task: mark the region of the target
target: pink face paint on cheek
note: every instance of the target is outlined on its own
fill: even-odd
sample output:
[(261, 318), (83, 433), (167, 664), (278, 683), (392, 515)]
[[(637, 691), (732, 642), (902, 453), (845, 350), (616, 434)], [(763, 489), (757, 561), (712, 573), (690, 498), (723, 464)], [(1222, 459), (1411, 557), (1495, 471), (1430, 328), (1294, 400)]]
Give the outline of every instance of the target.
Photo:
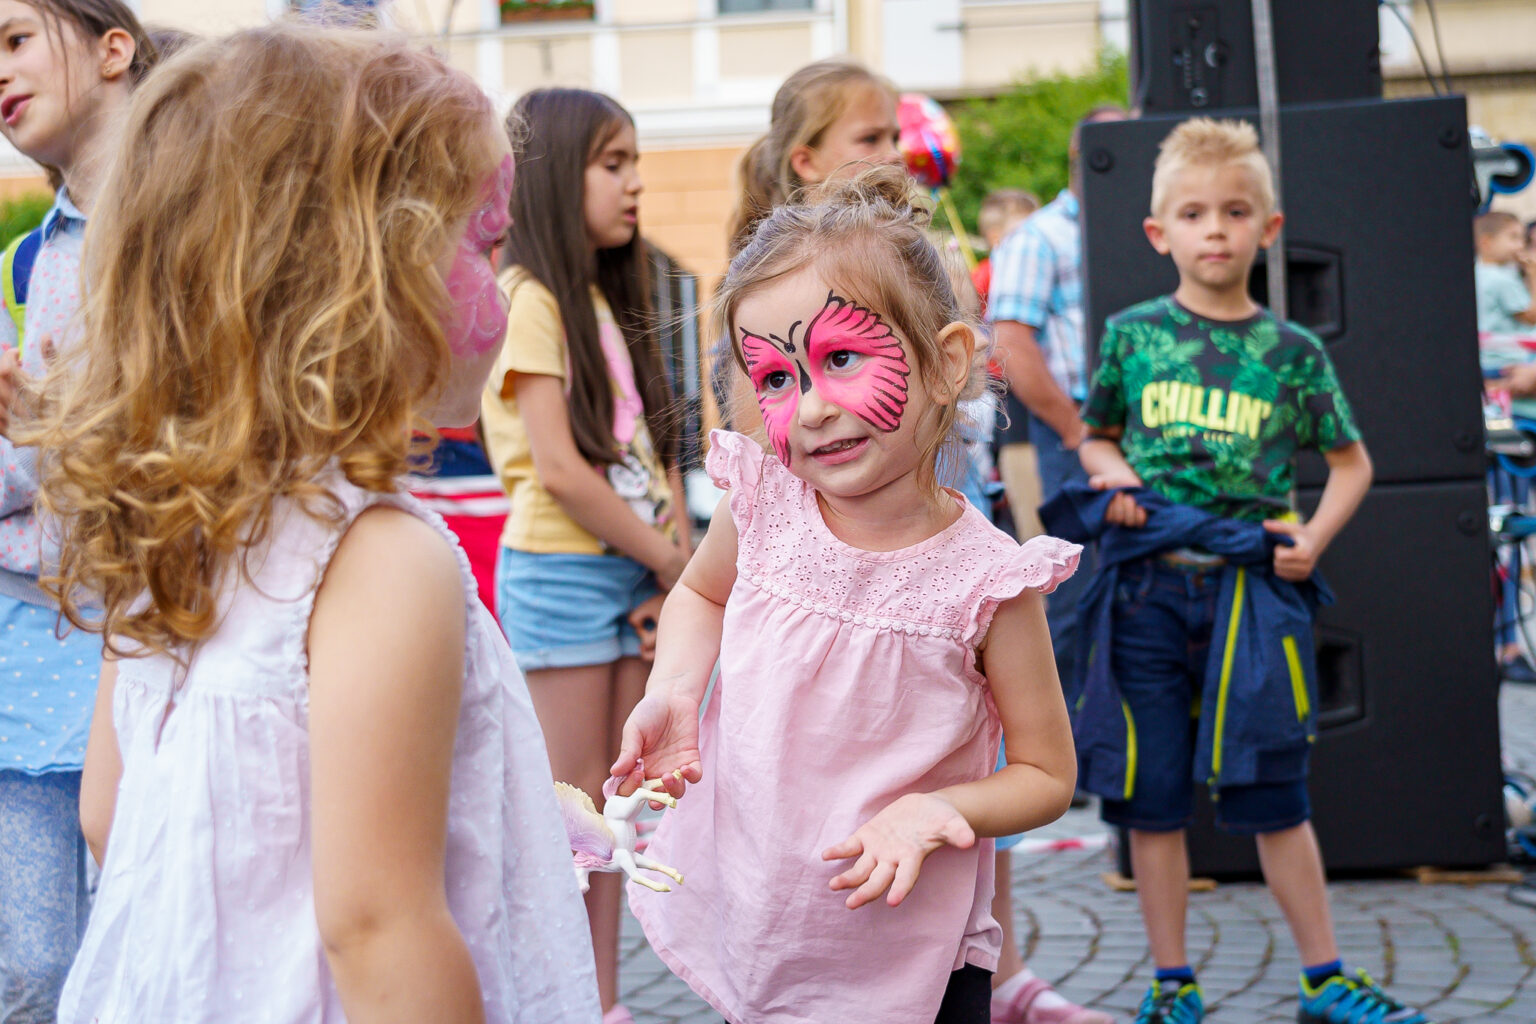
[(765, 391), (762, 386), (764, 380), (772, 373), (785, 373), (798, 380), (797, 367), (767, 339), (742, 330), (742, 352), (764, 421), (765, 430), (777, 456), (786, 467), (790, 465), (789, 430), (797, 409), (799, 392), (795, 386), (774, 391)]
[(453, 266), (445, 282), (452, 310), (452, 318), (446, 329), (448, 343), (453, 354), (460, 357), (480, 355), (501, 344), (505, 336), (507, 309), (493, 272), (483, 252), (477, 247), (471, 247), (467, 238), (458, 249)]
[(513, 160), (507, 155), (483, 191), (485, 202), (470, 216), (444, 284), (449, 298), (449, 318), (444, 327), (450, 349), (457, 357), (481, 356), (501, 344), (505, 336), (507, 309), (486, 251), (503, 233), (510, 222), (508, 208), (513, 177)]
[[(827, 304), (806, 329), (805, 339), (813, 382), (824, 399), (842, 407), (882, 432), (894, 432), (900, 425), (907, 400), (910, 366), (902, 343), (878, 314), (829, 292)], [(833, 352), (845, 351), (861, 357), (856, 369), (846, 374), (828, 376), (827, 359)]]

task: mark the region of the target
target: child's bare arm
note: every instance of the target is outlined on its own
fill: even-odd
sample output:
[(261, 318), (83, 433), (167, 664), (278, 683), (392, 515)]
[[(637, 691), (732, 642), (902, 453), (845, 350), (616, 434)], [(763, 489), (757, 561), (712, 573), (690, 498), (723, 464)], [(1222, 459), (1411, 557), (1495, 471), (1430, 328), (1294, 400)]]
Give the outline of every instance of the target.
[(309, 631), (312, 854), (316, 921), (347, 1018), (357, 1022), (434, 1021), (481, 1024), (485, 1012), (475, 966), (447, 905), (445, 871), (446, 836), (452, 757), (461, 698), (466, 623), (463, 587), (451, 550), (430, 526), (401, 511), (384, 508), (364, 512), (343, 537), (317, 595)]
[(1071, 729), (1057, 674), (1041, 594), (1031, 590), (998, 606), (982, 652), (984, 666), (1003, 724), (1008, 763), (1003, 769), (983, 779), (926, 794), (909, 794), (893, 802), (847, 839), (823, 852), (824, 860), (857, 858), (855, 864), (830, 882), (833, 890), (854, 889), (845, 903), (851, 909), (872, 901), (888, 889), (887, 903), (898, 906), (915, 885), (925, 856), (944, 845), (968, 848), (978, 836), (999, 836), (1034, 829), (1058, 818), (1067, 810), (1075, 787), (1076, 767)]
[(1268, 531), (1289, 536), (1294, 543), (1275, 547), (1274, 572), (1282, 579), (1297, 582), (1310, 577), (1318, 559), (1353, 515), (1368, 491), (1373, 477), (1372, 464), (1363, 442), (1354, 442), (1324, 453), (1330, 470), (1317, 510), (1307, 523), (1268, 519), (1263, 525)]
[(1034, 327), (1016, 321), (1000, 320), (993, 325), (996, 350), (1011, 391), (1030, 411), (1059, 435), (1067, 449), (1076, 448), (1085, 436), (1085, 429), (1076, 404), (1055, 380), (1048, 368)]
[(112, 710), (117, 672), (116, 660), (103, 659), (85, 757), (80, 798), (80, 818), (82, 833), (98, 866), (102, 866), (115, 808), (116, 796), (122, 773), (122, 763), (115, 732)]
[(725, 604), (736, 579), (737, 533), (726, 496), (717, 507), (710, 526), (677, 585), (668, 596), (661, 613), (654, 660), (645, 695), (625, 722), (619, 755), (610, 770), (612, 776), (626, 779), (618, 792), (628, 796), (643, 780), (639, 765), (644, 762), (644, 776), (662, 779), (671, 795), (681, 796), (687, 785), (702, 778), (698, 742), (698, 712), (720, 649)]
[[(1536, 257), (1526, 253), (1518, 257), (1518, 262), (1526, 288), (1528, 294), (1536, 299)], [(1512, 317), (1518, 321), (1530, 325), (1536, 325), (1536, 301), (1531, 301), (1524, 310), (1513, 312)]]
[[(1088, 438), (1079, 449), (1080, 461), (1089, 477), (1089, 485), (1098, 490), (1107, 490), (1124, 487), (1140, 487), (1143, 482), (1127, 461), (1119, 444), (1120, 427), (1111, 431), (1099, 431)], [(1107, 521), (1121, 526), (1139, 527), (1145, 524), (1146, 513), (1130, 495), (1123, 494), (1113, 497), (1105, 513)]]
[(1008, 765), (988, 778), (939, 792), (956, 806), (979, 835), (996, 837), (1034, 829), (1059, 818), (1068, 808), (1076, 784), (1076, 759), (1070, 724), (1045, 615), (1045, 597), (1030, 589), (998, 606), (979, 656), (1002, 721)]
[(660, 531), (642, 521), (599, 472), (581, 455), (571, 430), (568, 404), (560, 378), (536, 374), (519, 374), (512, 380), (520, 412), (527, 424), (534, 465), (541, 483), (577, 525), (653, 571), (665, 589), (674, 586), (688, 558), (686, 546), (671, 543)]
[(691, 554), (693, 547), (693, 540), (687, 502), (686, 489), (681, 470), (675, 465), (667, 469), (667, 480), (673, 503), (673, 511), (679, 539), (679, 544), (685, 554)]
[(19, 391), (21, 382), (21, 372), (17, 355), (13, 349), (0, 350), (0, 436), (9, 437), (11, 413)]

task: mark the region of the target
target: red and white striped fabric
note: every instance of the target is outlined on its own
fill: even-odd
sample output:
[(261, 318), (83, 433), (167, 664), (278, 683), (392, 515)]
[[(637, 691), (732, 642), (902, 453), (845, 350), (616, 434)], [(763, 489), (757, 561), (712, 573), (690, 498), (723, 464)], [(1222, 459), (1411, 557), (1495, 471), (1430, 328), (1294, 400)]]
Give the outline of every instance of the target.
[(479, 594), (484, 604), (495, 614), (494, 579), (500, 536), (510, 505), (497, 476), (487, 474), (470, 476), (410, 477), (407, 482), (410, 493), (429, 508), (442, 516), (463, 547), (475, 577)]

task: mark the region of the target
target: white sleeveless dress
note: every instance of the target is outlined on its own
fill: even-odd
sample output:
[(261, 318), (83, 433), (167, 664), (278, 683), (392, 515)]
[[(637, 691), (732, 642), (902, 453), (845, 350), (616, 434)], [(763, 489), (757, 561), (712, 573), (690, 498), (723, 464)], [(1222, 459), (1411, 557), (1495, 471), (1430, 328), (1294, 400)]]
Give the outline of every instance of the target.
[(346, 528), (359, 513), (374, 503), (394, 505), (430, 523), (457, 552), (467, 612), (466, 669), (452, 768), (446, 858), (447, 900), (477, 968), (488, 1022), (597, 1022), (600, 1017), (589, 936), (540, 729), (524, 682), (495, 623), (478, 599), (467, 561), (441, 519), (406, 494), (376, 495), (347, 484), (338, 473), (331, 488), (345, 510), (341, 526), (316, 521), (290, 503), (280, 511), (265, 558), (251, 557), (252, 584), (229, 588), (222, 597), (223, 624), (198, 650), (179, 689), (171, 657), (121, 660), (112, 711), (124, 768), (96, 903), (61, 1000), (60, 1022), (96, 1022), (329, 1024), (345, 1020), (319, 937), (313, 906), (306, 636), (317, 585)]

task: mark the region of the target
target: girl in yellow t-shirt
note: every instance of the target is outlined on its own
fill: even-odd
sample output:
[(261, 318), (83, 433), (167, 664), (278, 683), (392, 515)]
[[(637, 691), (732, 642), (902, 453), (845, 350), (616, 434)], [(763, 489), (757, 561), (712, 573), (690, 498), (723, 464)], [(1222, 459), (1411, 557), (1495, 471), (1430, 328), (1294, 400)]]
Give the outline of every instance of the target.
[[(673, 423), (667, 415), (671, 401), (649, 315), (642, 242), (636, 226), (641, 187), (634, 123), (627, 112), (607, 96), (582, 90), (546, 88), (523, 96), (508, 119), (508, 130), (523, 142), (510, 205), (513, 219), (501, 282), (511, 295), (506, 344), (487, 385), (482, 412), (488, 450), (511, 500), (497, 565), (497, 614), (530, 688), (556, 778), (581, 786), (597, 803), (623, 723), (643, 692), (663, 593), (676, 582), (690, 553)], [(616, 1001), (619, 875), (593, 875), (587, 901), (606, 1024), (627, 1024), (632, 1018)]]

